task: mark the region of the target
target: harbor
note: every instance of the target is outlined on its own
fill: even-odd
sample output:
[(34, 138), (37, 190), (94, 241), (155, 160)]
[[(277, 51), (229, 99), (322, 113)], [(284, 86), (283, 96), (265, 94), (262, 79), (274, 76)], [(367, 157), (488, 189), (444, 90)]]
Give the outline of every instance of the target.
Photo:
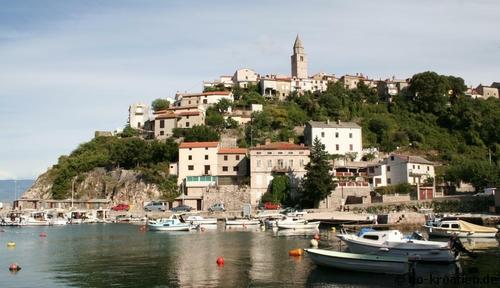
[[(375, 274), (324, 268), (314, 264), (309, 256), (289, 256), (289, 250), (309, 247), (311, 239), (318, 233), (319, 239), (319, 248), (334, 251), (346, 251), (347, 245), (339, 245), (338, 233), (328, 229), (307, 231), (268, 230), (245, 228), (227, 230), (220, 220), (215, 229), (180, 232), (145, 231), (137, 225), (109, 223), (57, 226), (15, 227), (1, 227), (0, 240), (4, 244), (0, 252), (0, 286), (5, 287), (108, 287), (112, 285), (120, 287), (154, 286), (189, 287), (296, 286), (335, 287), (345, 285), (355, 285), (359, 287), (415, 287), (408, 275), (395, 275)], [(462, 241), (478, 255), (474, 258), (464, 256), (457, 262), (446, 264), (417, 264), (414, 279), (422, 282), (416, 287), (433, 287), (429, 277), (443, 277), (440, 279), (485, 279), (498, 276), (497, 266), (500, 249), (498, 240), (469, 239)], [(14, 274), (6, 269), (12, 263), (16, 263), (23, 268)], [(219, 266), (216, 262), (222, 256), (225, 264)], [(6, 247), (8, 241), (14, 242), (16, 247)], [(442, 243), (446, 244), (447, 239), (441, 239)], [(485, 285), (481, 287), (497, 287)]]

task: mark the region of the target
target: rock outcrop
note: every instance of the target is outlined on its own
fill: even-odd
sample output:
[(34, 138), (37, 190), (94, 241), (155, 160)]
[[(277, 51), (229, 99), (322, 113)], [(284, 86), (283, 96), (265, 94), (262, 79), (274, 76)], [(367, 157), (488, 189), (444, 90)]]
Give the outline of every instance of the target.
[[(156, 184), (150, 184), (143, 181), (139, 172), (132, 170), (117, 169), (109, 171), (103, 168), (95, 168), (95, 169), (78, 177), (75, 181), (74, 186), (74, 198), (83, 200), (92, 199), (108, 199), (112, 200), (113, 204), (122, 203), (126, 203), (142, 207), (143, 203), (155, 199), (159, 199), (161, 194)], [(34, 184), (23, 194), (22, 198), (33, 199), (52, 199), (51, 191), (52, 183), (52, 179), (50, 179), (50, 170), (38, 177)], [(71, 191), (68, 191), (68, 195), (71, 195)]]

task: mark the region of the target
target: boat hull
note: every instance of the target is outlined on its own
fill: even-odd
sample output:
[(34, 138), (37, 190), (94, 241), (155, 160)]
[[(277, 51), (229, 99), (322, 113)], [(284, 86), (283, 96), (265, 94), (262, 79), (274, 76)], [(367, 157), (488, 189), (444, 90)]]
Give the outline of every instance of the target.
[(319, 228), (320, 222), (299, 223), (279, 223), (278, 221), (277, 225), (278, 229), (285, 229), (302, 230), (317, 229)]
[(410, 265), (407, 257), (391, 257), (368, 255), (361, 255), (357, 254), (331, 251), (320, 249), (305, 249), (309, 256), (316, 265), (324, 266), (338, 269), (362, 272), (403, 275), (409, 272)]
[(404, 244), (392, 246), (382, 245), (384, 246), (375, 245), (371, 245), (353, 240), (346, 237), (340, 238), (347, 244), (350, 251), (354, 253), (378, 255), (409, 257), (416, 261), (425, 262), (450, 263), (459, 260), (450, 249), (434, 247), (436, 248), (414, 248), (402, 247)]
[(226, 220), (225, 226), (245, 226), (260, 225), (260, 221), (258, 220)]
[(188, 231), (192, 228), (191, 227), (190, 225), (178, 225), (172, 226), (154, 225), (148, 224), (147, 226), (149, 231)]
[(427, 232), (430, 236), (441, 237), (449, 237), (456, 234), (458, 238), (495, 238), (497, 233), (481, 232), (472, 232), (458, 231), (455, 229), (445, 229), (437, 227), (425, 226), (424, 227), (427, 231)]

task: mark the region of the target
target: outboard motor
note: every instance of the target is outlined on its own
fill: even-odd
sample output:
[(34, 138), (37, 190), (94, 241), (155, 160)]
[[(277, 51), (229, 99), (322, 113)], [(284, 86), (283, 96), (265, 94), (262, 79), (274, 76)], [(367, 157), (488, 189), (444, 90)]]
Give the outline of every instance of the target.
[(455, 257), (456, 257), (461, 253), (463, 253), (471, 257), (475, 257), (474, 253), (473, 252), (466, 249), (463, 245), (461, 241), (457, 236), (458, 235), (452, 235), (449, 240), (448, 243), (448, 245), (453, 252), (455, 253)]

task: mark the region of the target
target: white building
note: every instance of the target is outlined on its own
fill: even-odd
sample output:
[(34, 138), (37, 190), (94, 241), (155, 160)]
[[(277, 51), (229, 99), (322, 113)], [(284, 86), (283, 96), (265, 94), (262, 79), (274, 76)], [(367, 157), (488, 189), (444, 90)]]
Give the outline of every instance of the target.
[(304, 134), (306, 145), (311, 146), (313, 145), (315, 139), (318, 138), (325, 146), (325, 150), (330, 154), (347, 155), (345, 154), (355, 155), (354, 160), (359, 160), (362, 156), (362, 130), (360, 126), (353, 122), (332, 122), (328, 121), (324, 122), (310, 121), (305, 125)]
[(176, 100), (175, 105), (176, 107), (180, 107), (196, 105), (196, 106), (200, 107), (200, 106), (204, 108), (204, 110), (210, 106), (217, 104), (221, 99), (226, 99), (233, 102), (234, 98), (232, 92), (228, 91), (213, 91), (215, 92), (191, 93), (177, 93), (175, 97)]
[(236, 71), (232, 79), (234, 84), (237, 85), (242, 88), (246, 88), (250, 85), (253, 84), (253, 85), (257, 84), (258, 80), (259, 80), (259, 76), (255, 71), (251, 69), (244, 68)]
[(137, 129), (145, 127), (144, 126), (145, 122), (149, 120), (149, 106), (145, 104), (140, 103), (136, 103), (129, 106), (129, 115), (128, 122), (131, 128)]
[(425, 159), (425, 158), (418, 156), (409, 156), (392, 154), (377, 164), (368, 167), (367, 172), (370, 184), (372, 184), (374, 188), (382, 186), (394, 185), (402, 183), (408, 183), (412, 185), (423, 184), (434, 179), (435, 175), (434, 167), (434, 163)]

